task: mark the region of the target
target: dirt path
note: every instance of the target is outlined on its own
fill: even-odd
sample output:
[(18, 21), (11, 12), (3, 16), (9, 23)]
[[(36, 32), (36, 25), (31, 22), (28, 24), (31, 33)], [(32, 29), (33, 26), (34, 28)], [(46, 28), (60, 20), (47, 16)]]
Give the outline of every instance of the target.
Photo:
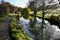
[(13, 17), (7, 17), (9, 18), (0, 23), (0, 40), (12, 40), (10, 39), (9, 30), (9, 23), (12, 18)]

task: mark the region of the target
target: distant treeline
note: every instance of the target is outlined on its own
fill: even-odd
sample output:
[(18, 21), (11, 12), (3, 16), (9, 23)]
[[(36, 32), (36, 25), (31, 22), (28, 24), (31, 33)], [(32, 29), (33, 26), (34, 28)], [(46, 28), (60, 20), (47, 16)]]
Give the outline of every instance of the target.
[(20, 11), (21, 8), (19, 7), (17, 7), (8, 2), (3, 2), (5, 3), (0, 4), (0, 17), (2, 17), (10, 13), (13, 13), (15, 11)]

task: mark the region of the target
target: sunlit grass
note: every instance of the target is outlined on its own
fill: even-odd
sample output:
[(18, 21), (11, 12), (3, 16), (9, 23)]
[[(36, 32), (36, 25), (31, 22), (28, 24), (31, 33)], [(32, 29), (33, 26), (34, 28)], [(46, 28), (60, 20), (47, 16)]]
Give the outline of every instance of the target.
[(0, 22), (1, 22), (8, 18), (7, 14), (6, 16), (2, 17), (0, 17)]
[[(11, 36), (14, 40), (33, 40), (24, 33), (24, 31), (20, 28), (19, 24), (17, 24), (17, 21), (15, 17), (12, 20), (10, 23)], [(17, 24), (17, 25), (16, 24)]]

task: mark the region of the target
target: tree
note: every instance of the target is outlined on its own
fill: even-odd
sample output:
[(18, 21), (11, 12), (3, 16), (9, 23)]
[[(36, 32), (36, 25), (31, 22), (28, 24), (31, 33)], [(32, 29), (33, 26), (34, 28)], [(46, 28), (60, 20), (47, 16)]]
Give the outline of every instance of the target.
[[(60, 3), (59, 2), (58, 0), (34, 0), (29, 2), (30, 5), (29, 6), (34, 12), (35, 17), (34, 18), (34, 24), (35, 22), (34, 26), (36, 23), (36, 12), (39, 10), (43, 11), (42, 12), (42, 19), (41, 32), (41, 37), (40, 35), (41, 39), (39, 40), (43, 40), (43, 31), (44, 25), (43, 27), (44, 21), (45, 10), (51, 9), (54, 8), (54, 9), (57, 8), (56, 5)], [(56, 6), (54, 7), (53, 8), (54, 5)], [(36, 38), (36, 40), (37, 40), (37, 39)]]
[(28, 12), (27, 8), (23, 8), (21, 12), (21, 15), (26, 19), (28, 19), (29, 15), (28, 17)]
[(1, 12), (0, 10), (1, 16), (1, 17), (6, 16), (9, 12), (10, 14), (10, 8), (11, 4), (8, 2), (2, 2), (2, 4), (0, 4), (0, 8)]
[[(44, 20), (44, 16), (45, 12), (44, 14), (45, 6), (45, 1), (44, 0), (41, 2), (43, 2), (41, 6), (40, 1), (41, 0), (38, 1), (37, 0), (30, 2), (29, 8), (30, 7), (34, 12), (35, 17), (34, 18), (34, 24), (33, 25), (37, 24), (36, 23), (36, 15), (37, 11), (41, 8), (39, 7), (42, 7), (42, 20), (41, 31), (41, 40), (43, 40), (43, 28)], [(35, 40), (37, 40), (36, 38)], [(38, 2), (38, 3), (37, 4), (37, 2)], [(32, 7), (32, 5), (33, 5), (33, 6)], [(39, 5), (39, 6), (38, 7), (38, 5)]]

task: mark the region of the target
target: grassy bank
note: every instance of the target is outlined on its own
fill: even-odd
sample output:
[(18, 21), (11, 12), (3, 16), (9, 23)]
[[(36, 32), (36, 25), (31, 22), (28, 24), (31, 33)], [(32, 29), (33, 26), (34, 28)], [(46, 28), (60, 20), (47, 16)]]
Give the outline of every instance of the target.
[(8, 16), (3, 16), (5, 17), (0, 17), (0, 22), (1, 22), (8, 18)]
[(10, 25), (11, 37), (12, 39), (15, 40), (33, 40), (27, 36), (22, 29), (20, 25), (17, 21), (15, 17), (11, 20), (9, 27)]

